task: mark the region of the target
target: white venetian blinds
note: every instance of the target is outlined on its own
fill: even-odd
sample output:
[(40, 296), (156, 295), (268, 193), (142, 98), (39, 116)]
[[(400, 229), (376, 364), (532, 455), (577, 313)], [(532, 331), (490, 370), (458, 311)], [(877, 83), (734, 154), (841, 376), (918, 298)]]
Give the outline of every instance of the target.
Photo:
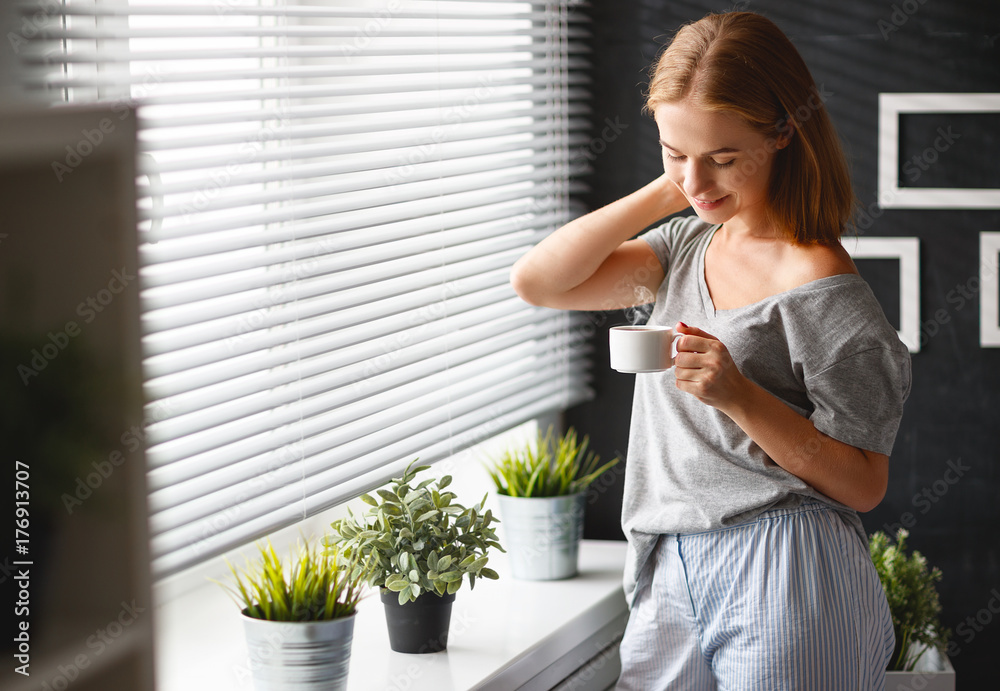
[(588, 395), (581, 331), (567, 314), (528, 307), (509, 288), (507, 271), (517, 256), (576, 213), (569, 200), (575, 150), (586, 144), (585, 22), (568, 7), (577, 3), (322, 0), (66, 0), (64, 5), (46, 4), (45, 49), (35, 59), (50, 67), (35, 85), (67, 100), (107, 100), (111, 118), (126, 113), (122, 104), (136, 104), (140, 120), (141, 272), (148, 428), (147, 451), (154, 571), (161, 578), (381, 485), (411, 459), (436, 460), (523, 421), (581, 400)]

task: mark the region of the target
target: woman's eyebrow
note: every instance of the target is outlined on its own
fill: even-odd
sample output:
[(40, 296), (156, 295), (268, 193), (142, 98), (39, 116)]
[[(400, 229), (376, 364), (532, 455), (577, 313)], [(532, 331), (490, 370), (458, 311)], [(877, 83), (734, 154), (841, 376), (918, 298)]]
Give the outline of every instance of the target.
[[(741, 150), (730, 147), (723, 147), (719, 149), (704, 153), (703, 156), (710, 156), (727, 153), (737, 153)], [(679, 152), (680, 150), (668, 144), (661, 139), (658, 142), (664, 147)]]

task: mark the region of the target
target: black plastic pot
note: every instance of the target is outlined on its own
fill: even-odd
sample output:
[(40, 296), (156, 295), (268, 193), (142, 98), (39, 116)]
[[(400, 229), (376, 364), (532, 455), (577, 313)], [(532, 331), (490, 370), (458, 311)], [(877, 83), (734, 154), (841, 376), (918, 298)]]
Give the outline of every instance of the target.
[(433, 593), (423, 593), (416, 600), (400, 605), (398, 601), (398, 594), (384, 589), (381, 593), (381, 599), (384, 605), (391, 649), (395, 652), (420, 654), (446, 651), (452, 606), (456, 594), (437, 595)]

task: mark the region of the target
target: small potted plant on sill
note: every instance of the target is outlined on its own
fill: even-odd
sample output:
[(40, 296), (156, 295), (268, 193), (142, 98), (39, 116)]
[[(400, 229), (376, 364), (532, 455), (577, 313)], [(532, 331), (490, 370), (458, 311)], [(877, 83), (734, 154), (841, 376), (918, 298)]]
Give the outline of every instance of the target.
[(599, 467), (599, 456), (587, 450), (589, 438), (585, 436), (581, 443), (572, 427), (556, 439), (550, 426), (543, 436), (540, 431), (535, 439), (519, 448), (509, 449), (493, 461), (488, 471), (497, 489), (513, 577), (525, 580), (552, 580), (572, 577), (578, 574), (579, 543), (582, 538), (586, 490), (599, 476), (619, 462), (617, 457)]
[(232, 584), (222, 584), (240, 605), (248, 648), (250, 669), (256, 691), (342, 691), (346, 689), (356, 610), (362, 591), (360, 579), (354, 572), (357, 565), (334, 551), (327, 551), (306, 541), (301, 541), (293, 548), (291, 560), (283, 564), (270, 543), (258, 545), (259, 557), (256, 563), (247, 562), (243, 569), (230, 565)]
[(478, 578), (497, 579), (499, 574), (487, 567), (489, 549), (494, 548), (503, 551), (492, 526), (497, 521), (490, 510), (484, 510), (485, 499), (474, 507), (468, 508), (456, 502), (457, 496), (446, 489), (452, 481), (448, 475), (414, 484), (416, 476), (430, 466), (414, 467), (415, 460), (406, 469), (402, 477), (393, 479), (388, 487), (376, 490), (380, 500), (365, 493), (359, 498), (371, 507), (363, 516), (350, 515), (331, 524), (334, 535), (327, 538), (327, 545), (360, 562), (354, 571), (374, 587), (378, 586), (385, 609), (391, 649), (403, 653), (433, 653), (447, 649), (451, 607), (464, 578), (472, 589)]
[(935, 584), (941, 579), (941, 571), (935, 567), (929, 568), (926, 559), (917, 550), (907, 554), (907, 530), (899, 529), (894, 545), (883, 531), (876, 532), (870, 537), (869, 546), (871, 556), (885, 591), (893, 621), (896, 643), (887, 672), (886, 690), (920, 688), (926, 691), (955, 691), (955, 674), (946, 654), (949, 632), (943, 628), (940, 619), (941, 606)]

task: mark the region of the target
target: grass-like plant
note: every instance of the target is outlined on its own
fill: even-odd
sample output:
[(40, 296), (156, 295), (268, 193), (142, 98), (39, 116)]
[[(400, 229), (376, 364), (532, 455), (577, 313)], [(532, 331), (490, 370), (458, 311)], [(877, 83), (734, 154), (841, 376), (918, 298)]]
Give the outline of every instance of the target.
[(540, 430), (535, 439), (518, 448), (509, 449), (493, 461), (492, 467), (487, 468), (499, 494), (515, 497), (548, 497), (572, 495), (585, 490), (603, 473), (619, 462), (618, 457), (600, 466), (600, 456), (588, 451), (589, 437), (585, 436), (581, 443), (574, 428), (570, 428), (556, 439), (551, 425), (543, 436)]
[(940, 619), (941, 606), (935, 585), (943, 576), (938, 568), (929, 568), (925, 557), (915, 550), (907, 556), (906, 540), (909, 534), (905, 529), (899, 529), (894, 545), (885, 533), (880, 531), (871, 535), (869, 543), (870, 553), (886, 594), (893, 621), (896, 644), (888, 670), (893, 671), (912, 671), (916, 663), (927, 649), (936, 648), (944, 654), (950, 632), (943, 628)]
[(492, 525), (499, 522), (484, 505), (487, 497), (474, 507), (468, 508), (456, 502), (456, 493), (446, 490), (452, 479), (448, 474), (438, 479), (427, 479), (414, 486), (415, 476), (430, 466), (414, 467), (415, 460), (406, 469), (402, 477), (393, 479), (388, 487), (376, 490), (380, 500), (366, 493), (359, 498), (371, 507), (363, 516), (350, 515), (331, 524), (333, 535), (327, 537), (328, 546), (359, 562), (354, 571), (371, 585), (397, 592), (400, 605), (415, 600), (423, 593), (455, 594), (466, 577), (472, 589), (477, 578), (498, 579), (498, 574), (487, 566), (489, 549), (494, 548), (504, 551), (497, 539)]
[(248, 559), (245, 567), (239, 568), (229, 564), (232, 575), (232, 584), (222, 584), (232, 595), (245, 614), (251, 618), (282, 622), (328, 621), (353, 615), (362, 594), (360, 578), (354, 573), (357, 563), (334, 551), (324, 550), (308, 541), (300, 541), (292, 548), (292, 557), (287, 565), (283, 563), (269, 542), (257, 544), (259, 552), (257, 563), (253, 563)]

